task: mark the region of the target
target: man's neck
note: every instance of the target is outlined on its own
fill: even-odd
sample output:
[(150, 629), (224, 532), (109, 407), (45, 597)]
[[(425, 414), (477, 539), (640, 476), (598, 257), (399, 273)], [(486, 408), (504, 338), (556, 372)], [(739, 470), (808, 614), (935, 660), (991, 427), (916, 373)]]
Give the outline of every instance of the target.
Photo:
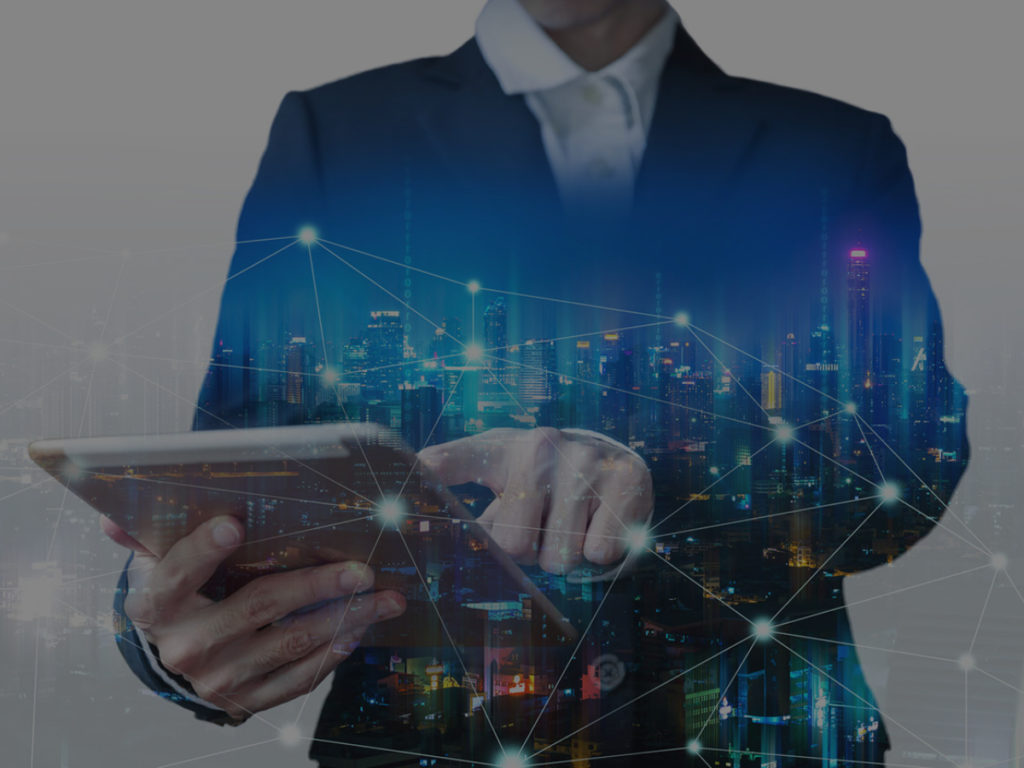
[(628, 51), (660, 20), (669, 7), (664, 0), (632, 0), (621, 4), (604, 16), (591, 22), (568, 28), (545, 30), (551, 39), (572, 59), (586, 71), (598, 71), (622, 56)]

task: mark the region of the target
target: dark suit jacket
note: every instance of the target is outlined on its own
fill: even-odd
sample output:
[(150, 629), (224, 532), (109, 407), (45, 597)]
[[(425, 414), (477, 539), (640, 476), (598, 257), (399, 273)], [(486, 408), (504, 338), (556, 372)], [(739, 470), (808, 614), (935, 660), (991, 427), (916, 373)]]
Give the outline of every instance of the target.
[[(850, 642), (840, 586), (842, 575), (889, 561), (927, 532), (941, 513), (967, 462), (963, 392), (944, 368), (938, 310), (917, 255), (921, 224), (904, 150), (885, 117), (819, 95), (725, 75), (681, 28), (663, 75), (631, 216), (624, 222), (564, 219), (535, 120), (521, 97), (505, 96), (472, 40), (450, 55), (393, 65), (285, 97), (241, 217), (210, 370), (196, 413), (197, 429), (338, 418), (265, 392), (287, 384), (259, 379), (259, 346), (271, 338), (326, 335), (334, 358), (373, 308), (400, 308), (408, 334), (449, 317), (469, 277), (505, 292), (509, 342), (638, 326), (631, 346), (595, 336), (601, 359), (562, 368), (569, 404), (535, 416), (561, 426), (591, 426), (636, 443), (655, 471), (661, 518), (677, 510), (662, 552), (615, 586), (575, 658), (563, 657), (574, 692), (559, 698), (535, 733), (537, 749), (600, 717), (600, 723), (561, 744), (596, 756), (648, 752), (647, 760), (693, 761), (684, 746), (699, 735), (709, 758), (792, 763), (879, 758), (888, 744)], [(377, 654), (366, 652), (340, 666), (310, 754), (330, 766), (418, 753), (490, 759), (496, 744), (470, 727), (412, 728), (394, 711), (366, 715), (382, 673)], [(780, 611), (807, 639), (726, 648), (750, 631), (734, 614), (753, 619)], [(625, 676), (612, 688), (583, 701), (580, 683), (609, 652)], [(317, 252), (319, 296), (314, 298), (307, 251), (281, 239), (313, 224), (333, 253)], [(777, 416), (807, 426), (796, 443), (766, 447)], [(510, 718), (501, 735), (513, 742), (542, 704), (495, 713)], [(144, 668), (129, 624), (120, 646), (132, 667), (159, 691), (160, 683)], [(898, 484), (905, 501), (876, 509), (879, 478)], [(602, 401), (574, 400), (571, 390), (598, 383)], [(693, 331), (663, 322), (681, 308), (692, 318)], [(870, 255), (867, 283), (850, 253), (860, 247)], [(856, 403), (863, 422), (838, 414), (848, 399)], [(552, 746), (535, 761), (567, 757)], [(699, 495), (726, 471), (730, 481)], [(806, 514), (786, 514), (803, 504), (819, 508)], [(216, 714), (190, 705), (200, 718)]]

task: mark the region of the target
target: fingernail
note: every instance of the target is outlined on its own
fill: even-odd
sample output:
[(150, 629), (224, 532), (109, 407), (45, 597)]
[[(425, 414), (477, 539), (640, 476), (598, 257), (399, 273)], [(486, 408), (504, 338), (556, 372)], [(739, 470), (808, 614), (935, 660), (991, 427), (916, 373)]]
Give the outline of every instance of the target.
[(367, 573), (367, 569), (363, 566), (359, 564), (347, 564), (339, 575), (339, 585), (341, 590), (348, 592), (358, 591), (368, 588), (371, 582)]
[(228, 547), (233, 546), (239, 543), (241, 537), (237, 526), (231, 523), (225, 522), (216, 526), (213, 531), (212, 536), (215, 543), (221, 547)]
[(396, 616), (402, 613), (402, 608), (394, 598), (387, 597), (376, 600), (376, 610), (375, 615), (377, 619), (388, 618)]
[(351, 640), (335, 643), (332, 647), (332, 651), (337, 654), (342, 655), (349, 655), (358, 647), (359, 643), (358, 641)]

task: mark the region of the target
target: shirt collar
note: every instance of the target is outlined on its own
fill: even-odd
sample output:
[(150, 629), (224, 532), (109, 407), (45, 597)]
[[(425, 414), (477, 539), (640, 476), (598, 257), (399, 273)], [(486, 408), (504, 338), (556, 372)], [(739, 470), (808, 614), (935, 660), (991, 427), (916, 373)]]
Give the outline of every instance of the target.
[(669, 7), (664, 15), (627, 53), (598, 72), (590, 74), (565, 54), (521, 6), (518, 0), (487, 0), (476, 22), (476, 39), (484, 59), (496, 77), (504, 93), (508, 95), (548, 90), (565, 84), (584, 76), (618, 75), (637, 90), (656, 80), (673, 46), (678, 19), (676, 12)]

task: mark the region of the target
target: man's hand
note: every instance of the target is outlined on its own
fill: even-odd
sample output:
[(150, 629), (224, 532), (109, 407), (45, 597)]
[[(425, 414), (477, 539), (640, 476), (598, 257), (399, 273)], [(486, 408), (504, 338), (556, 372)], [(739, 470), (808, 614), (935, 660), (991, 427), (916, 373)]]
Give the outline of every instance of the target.
[[(118, 543), (135, 551), (124, 608), (133, 623), (158, 650), (163, 666), (187, 679), (200, 697), (224, 710), (236, 721), (308, 693), (356, 649), (366, 629), (375, 622), (398, 616), (406, 609), (403, 597), (393, 590), (360, 595), (373, 586), (374, 572), (363, 563), (349, 562), (313, 567), (260, 577), (218, 603), (196, 593), (223, 560), (242, 543), (243, 526), (231, 516), (211, 519), (175, 544), (163, 558), (157, 558), (105, 516), (100, 520), (105, 533)], [(291, 615), (294, 611), (325, 601), (333, 601), (309, 612)]]
[(479, 518), (498, 544), (522, 565), (539, 564), (546, 572), (565, 573), (576, 567), (583, 558), (600, 565), (613, 563), (624, 555), (631, 530), (648, 522), (652, 511), (652, 476), (642, 460), (623, 445), (583, 433), (563, 432), (553, 428), (519, 429), (496, 429), (421, 450), (419, 459), (446, 484), (479, 483), (495, 493), (496, 498)]

